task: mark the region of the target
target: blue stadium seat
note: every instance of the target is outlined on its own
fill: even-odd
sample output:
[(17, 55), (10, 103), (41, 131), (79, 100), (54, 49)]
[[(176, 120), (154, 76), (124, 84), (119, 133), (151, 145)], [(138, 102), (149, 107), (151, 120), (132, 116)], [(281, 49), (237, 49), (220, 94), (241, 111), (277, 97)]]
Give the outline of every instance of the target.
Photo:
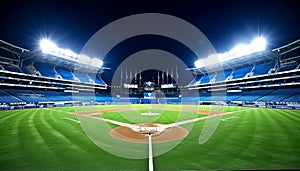
[(82, 82), (89, 83), (90, 82), (88, 76), (86, 74), (77, 72), (74, 72), (74, 76), (75, 74), (76, 78), (77, 76), (81, 83)]
[(258, 101), (267, 102), (279, 102), (298, 93), (299, 93), (299, 89), (278, 89), (274, 91), (269, 94), (268, 94), (264, 96), (259, 99), (258, 100)]
[(74, 80), (73, 76), (71, 72), (66, 70), (67, 69), (64, 69), (57, 67), (56, 70), (58, 73), (59, 74), (63, 77), (63, 79), (69, 80), (73, 81)]
[(47, 102), (50, 100), (44, 97), (42, 96), (44, 95), (34, 93), (32, 90), (10, 89), (5, 89), (5, 91), (24, 101), (28, 103), (35, 102)]
[(22, 73), (22, 70), (21, 72), (20, 68), (14, 66), (6, 65), (1, 65), (3, 66), (5, 70), (15, 72)]
[(216, 76), (216, 81), (215, 79), (216, 82), (225, 81), (227, 77), (231, 75), (232, 71), (231, 70), (229, 71), (219, 72)]
[(272, 92), (274, 90), (253, 90), (251, 91), (243, 91), (241, 96), (235, 99), (237, 101), (248, 101), (250, 102), (255, 101), (260, 98)]
[(46, 77), (55, 78), (55, 73), (53, 69), (53, 66), (48, 65), (50, 64), (43, 63), (37, 62), (39, 63), (35, 63), (34, 66), (41, 74), (41, 75)]
[(279, 68), (280, 69), (276, 72), (282, 72), (292, 70), (296, 68), (297, 67), (296, 62), (295, 64), (291, 65), (284, 66)]
[(283, 102), (293, 102), (300, 103), (300, 94), (299, 90), (300, 92), (299, 88), (298, 91), (293, 95), (284, 99)]
[(23, 101), (15, 96), (12, 95), (3, 90), (0, 90), (0, 103), (6, 103), (19, 102), (23, 102)]
[(71, 99), (67, 94), (67, 93), (62, 92), (50, 91), (38, 90), (33, 91), (36, 92), (38, 94), (42, 94), (43, 96), (51, 101), (72, 101), (72, 97)]
[(256, 66), (255, 67), (253, 71), (253, 73), (254, 71), (253, 76), (255, 76), (261, 75), (268, 74), (268, 71), (272, 68), (273, 68), (275, 64), (273, 63), (262, 63), (264, 64), (260, 64)]
[(246, 66), (248, 67), (241, 68), (234, 70), (233, 79), (244, 78), (246, 74), (250, 72), (252, 68), (252, 66)]
[(95, 83), (98, 84), (105, 86), (106, 86), (106, 83), (100, 78), (99, 78), (98, 74), (95, 79)]
[(199, 81), (202, 77), (202, 75), (197, 75), (195, 79), (188, 85), (190, 86), (197, 85)]

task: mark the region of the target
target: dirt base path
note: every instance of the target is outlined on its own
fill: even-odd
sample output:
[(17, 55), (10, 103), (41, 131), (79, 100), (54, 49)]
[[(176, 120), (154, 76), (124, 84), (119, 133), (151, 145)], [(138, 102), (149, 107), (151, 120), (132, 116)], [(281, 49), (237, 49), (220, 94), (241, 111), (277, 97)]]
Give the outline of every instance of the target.
[[(142, 133), (133, 131), (131, 128), (124, 126), (118, 126), (118, 127), (111, 129), (109, 133), (113, 138), (120, 140), (129, 142), (133, 142), (148, 143), (148, 134), (146, 133)], [(169, 142), (179, 140), (185, 138), (189, 133), (190, 132), (186, 129), (182, 127), (178, 126), (172, 126), (174, 127), (166, 128), (163, 133), (157, 134), (152, 134), (152, 142), (155, 143)]]

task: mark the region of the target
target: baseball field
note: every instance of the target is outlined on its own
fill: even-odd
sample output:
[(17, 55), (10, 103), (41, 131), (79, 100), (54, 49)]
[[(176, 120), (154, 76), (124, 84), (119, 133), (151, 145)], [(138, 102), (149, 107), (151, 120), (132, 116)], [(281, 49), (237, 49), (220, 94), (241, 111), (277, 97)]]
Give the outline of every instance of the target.
[[(134, 133), (117, 123), (122, 123), (131, 125), (144, 123), (150, 124), (155, 118), (156, 129), (161, 125), (169, 125), (173, 123), (181, 123), (175, 126), (185, 131), (182, 135), (171, 127), (166, 128), (164, 137), (159, 139), (160, 135), (155, 135), (160, 141), (156, 141), (153, 137), (154, 152), (155, 154), (155, 146), (174, 141), (181, 142), (169, 151), (153, 157), (154, 170), (237, 170), (254, 169), (258, 170), (283, 169), (300, 169), (300, 111), (292, 110), (271, 109), (227, 106), (217, 110), (210, 106), (193, 106), (169, 105), (159, 106), (153, 105), (150, 112), (148, 105), (124, 105), (117, 107), (113, 105), (103, 105), (99, 106), (65, 107), (32, 109), (5, 111), (0, 111), (0, 170), (148, 170), (148, 158), (134, 159), (125, 158), (111, 154), (106, 150), (99, 147), (84, 128), (89, 125), (100, 123), (108, 125), (110, 129), (94, 130), (95, 134), (101, 134), (121, 142), (147, 145), (144, 133)], [(203, 144), (199, 143), (199, 137), (208, 120), (219, 118), (217, 128), (209, 139)], [(159, 113), (157, 115), (142, 116), (141, 113)], [(114, 148), (116, 144), (104, 144), (104, 146)], [(193, 122), (186, 123), (182, 122), (194, 119)], [(133, 152), (138, 153), (135, 149), (126, 149)], [(119, 131), (119, 134), (113, 131)]]

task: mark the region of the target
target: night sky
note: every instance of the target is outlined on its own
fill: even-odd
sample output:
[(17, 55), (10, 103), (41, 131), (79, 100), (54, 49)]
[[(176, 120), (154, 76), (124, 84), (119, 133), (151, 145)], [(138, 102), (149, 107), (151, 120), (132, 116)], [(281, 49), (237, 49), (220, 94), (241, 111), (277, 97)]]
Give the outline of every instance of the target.
[[(78, 54), (82, 47), (94, 33), (104, 26), (120, 18), (130, 15), (141, 13), (161, 13), (173, 15), (189, 22), (201, 30), (208, 38), (215, 48), (217, 52), (221, 53), (229, 50), (239, 43), (249, 43), (255, 36), (264, 36), (267, 40), (269, 49), (284, 45), (300, 38), (300, 7), (296, 1), (284, 0), (279, 1), (271, 0), (242, 0), (234, 1), (230, 0), (222, 1), (177, 1), (165, 0), (160, 1), (156, 0), (118, 1), (60, 1), (56, 0), (46, 1), (38, 1), (24, 0), (16, 1), (5, 0), (0, 2), (1, 25), (0, 30), (0, 39), (21, 47), (31, 50), (38, 48), (40, 39), (47, 36), (61, 47), (71, 49)], [(113, 72), (114, 65), (130, 55), (141, 50), (151, 48), (157, 48), (169, 51), (182, 58), (187, 65), (192, 67), (196, 57), (187, 49), (179, 43), (160, 36), (138, 36), (125, 41), (116, 46), (104, 59), (104, 66), (112, 68), (112, 71), (107, 71), (107, 77)], [(152, 42), (156, 42), (160, 39), (159, 44)]]

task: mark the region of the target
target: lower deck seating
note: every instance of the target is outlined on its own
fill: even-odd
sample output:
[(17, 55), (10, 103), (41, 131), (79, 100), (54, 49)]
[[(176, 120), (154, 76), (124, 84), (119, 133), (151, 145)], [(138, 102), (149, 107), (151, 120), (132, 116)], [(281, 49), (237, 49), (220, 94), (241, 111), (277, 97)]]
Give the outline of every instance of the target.
[(274, 90), (274, 91), (267, 95), (262, 97), (263, 98), (258, 99), (258, 101), (267, 102), (279, 102), (297, 93), (299, 93), (299, 89), (277, 89), (279, 90)]
[(17, 89), (19, 90), (13, 89), (5, 89), (5, 91), (15, 96), (16, 97), (17, 97), (28, 103), (35, 102), (47, 102), (50, 100), (46, 98), (41, 94), (38, 94), (34, 92), (31, 90), (23, 90)]
[(14, 96), (3, 90), (0, 90), (0, 103), (8, 103), (19, 102), (23, 102), (23, 101), (15, 96)]

